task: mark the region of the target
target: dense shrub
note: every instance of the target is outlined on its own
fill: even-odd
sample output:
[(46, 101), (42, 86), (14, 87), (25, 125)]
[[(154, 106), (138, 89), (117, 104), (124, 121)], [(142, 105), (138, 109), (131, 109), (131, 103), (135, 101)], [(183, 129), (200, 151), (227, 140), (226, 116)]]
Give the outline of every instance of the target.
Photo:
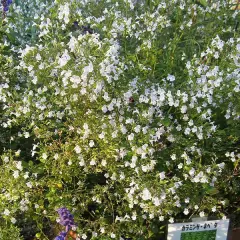
[[(239, 167), (240, 67), (240, 42), (238, 25), (239, 15), (227, 0), (208, 3), (204, 1), (176, 0), (169, 1), (97, 0), (72, 1), (58, 0), (49, 4), (48, 1), (14, 1), (1, 24), (0, 70), (1, 74), (1, 136), (0, 205), (2, 228), (6, 229), (19, 228), (23, 237), (27, 240), (26, 225), (31, 228), (28, 232), (40, 239), (50, 239), (62, 228), (55, 222), (58, 218), (57, 209), (65, 206), (71, 211), (78, 226), (76, 230), (82, 239), (122, 239), (126, 237), (134, 239), (158, 239), (165, 225), (178, 219), (190, 219), (193, 215), (223, 217), (238, 211), (239, 195)], [(13, 240), (17, 231), (9, 231)]]

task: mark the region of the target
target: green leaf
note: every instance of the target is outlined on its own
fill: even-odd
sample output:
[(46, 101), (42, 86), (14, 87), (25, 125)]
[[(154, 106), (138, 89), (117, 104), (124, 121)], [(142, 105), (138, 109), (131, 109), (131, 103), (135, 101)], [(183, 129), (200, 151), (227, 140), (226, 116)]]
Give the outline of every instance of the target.
[(162, 124), (167, 127), (171, 124), (171, 120), (168, 118), (166, 118), (162, 120)]
[(199, 0), (199, 3), (205, 7), (208, 5), (207, 1), (205, 0)]
[(45, 159), (41, 158), (40, 157), (40, 162), (45, 163), (47, 161)]
[(219, 190), (213, 187), (214, 188), (211, 188), (206, 191), (207, 193), (208, 194), (212, 196), (218, 194), (219, 192)]

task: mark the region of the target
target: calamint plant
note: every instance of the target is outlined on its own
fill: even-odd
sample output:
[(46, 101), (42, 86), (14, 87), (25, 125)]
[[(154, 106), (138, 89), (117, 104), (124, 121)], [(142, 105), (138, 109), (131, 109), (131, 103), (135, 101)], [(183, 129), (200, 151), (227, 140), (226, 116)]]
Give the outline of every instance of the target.
[[(65, 239), (70, 229), (83, 239), (108, 240), (112, 239), (153, 240), (162, 238), (168, 223), (187, 220), (196, 215), (220, 218), (232, 217), (234, 225), (239, 223), (239, 202), (240, 186), (239, 182), (240, 140), (240, 56), (239, 13), (230, 1), (158, 0), (67, 0), (46, 1), (42, 0), (13, 0), (5, 17), (0, 22), (0, 165), (0, 236), (1, 240), (18, 239), (53, 239), (60, 233), (56, 239)], [(66, 228), (64, 232), (61, 224)]]

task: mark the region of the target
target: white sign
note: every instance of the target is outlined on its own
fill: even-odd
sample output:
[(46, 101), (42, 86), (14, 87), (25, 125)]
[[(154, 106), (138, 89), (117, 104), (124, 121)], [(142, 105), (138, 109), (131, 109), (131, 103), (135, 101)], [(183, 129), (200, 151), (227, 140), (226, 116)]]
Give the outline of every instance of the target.
[(227, 240), (228, 229), (229, 225), (229, 219), (225, 220), (207, 221), (192, 222), (184, 223), (169, 224), (168, 227), (168, 235), (167, 240), (192, 240), (196, 239), (196, 240), (200, 239), (213, 240)]

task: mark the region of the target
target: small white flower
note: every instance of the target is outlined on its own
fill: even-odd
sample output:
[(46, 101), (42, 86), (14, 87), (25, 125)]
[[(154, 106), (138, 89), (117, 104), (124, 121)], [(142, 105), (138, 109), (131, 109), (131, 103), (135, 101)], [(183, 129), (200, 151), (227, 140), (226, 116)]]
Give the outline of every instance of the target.
[(15, 179), (19, 177), (19, 171), (17, 170), (13, 172), (13, 176)]
[(131, 141), (134, 139), (134, 134), (132, 132), (129, 136), (128, 134), (128, 140)]
[(32, 188), (32, 183), (30, 182), (28, 182), (26, 183), (27, 187)]
[(152, 219), (154, 218), (154, 214), (152, 212), (150, 215), (149, 213), (149, 218)]
[(189, 172), (190, 177), (191, 176), (194, 176), (195, 172), (195, 169), (193, 167)]
[(16, 223), (16, 219), (13, 217), (12, 216), (11, 221), (14, 225)]
[(149, 169), (149, 167), (144, 165), (141, 166), (143, 172), (147, 172)]
[(77, 230), (77, 227), (76, 226), (72, 226), (72, 230), (75, 231)]
[(131, 219), (135, 221), (137, 218), (136, 213), (134, 213), (131, 218), (133, 218)]
[(79, 154), (81, 151), (81, 149), (77, 144), (74, 149), (77, 154)]
[(80, 167), (81, 166), (85, 166), (85, 162), (82, 158), (79, 162)]
[(102, 166), (106, 166), (107, 165), (107, 161), (105, 159), (103, 160), (102, 160), (101, 164)]
[(5, 156), (3, 160), (6, 164), (7, 163), (9, 162), (9, 157)]
[(95, 146), (94, 145), (94, 141), (92, 140), (90, 140), (89, 145), (91, 147)]
[(142, 199), (145, 200), (150, 200), (152, 197), (150, 192), (146, 187), (142, 192)]
[(20, 154), (21, 150), (19, 148), (19, 150), (15, 152), (15, 156), (18, 157)]
[(20, 171), (22, 171), (23, 170), (22, 163), (21, 161), (18, 161), (16, 165), (16, 168)]
[(141, 126), (139, 125), (137, 125), (134, 129), (135, 132), (138, 133), (141, 131)]
[(112, 232), (110, 236), (112, 237), (110, 238), (115, 238), (117, 236), (113, 233)]
[(103, 131), (100, 135), (99, 133), (99, 138), (102, 139), (104, 139), (105, 135), (105, 133)]
[(186, 215), (190, 214), (189, 213), (189, 210), (186, 208), (185, 208), (183, 213)]
[(158, 197), (154, 197), (153, 199), (153, 203), (155, 206), (159, 206), (161, 203), (160, 199)]
[(187, 106), (185, 105), (184, 104), (181, 108), (181, 113), (183, 113), (183, 114), (187, 112)]
[(24, 132), (24, 136), (25, 138), (29, 138), (30, 136), (29, 132)]
[(191, 131), (191, 129), (187, 127), (184, 132), (185, 135), (189, 135)]
[(107, 106), (105, 104), (102, 108), (103, 113), (106, 113), (108, 110)]
[(216, 212), (216, 207), (215, 205), (212, 209), (212, 212)]
[(82, 238), (85, 239), (87, 239), (87, 235), (86, 234), (82, 234)]
[(10, 211), (7, 209), (5, 209), (3, 213), (4, 215), (9, 216), (10, 215)]
[(170, 223), (174, 223), (174, 219), (171, 217), (169, 220)]
[(38, 53), (37, 52), (36, 59), (36, 60), (40, 61), (41, 59), (41, 55)]
[(93, 165), (91, 166), (96, 165), (96, 162), (93, 158), (90, 162), (90, 165)]
[(62, 67), (66, 65), (67, 63), (71, 58), (69, 55), (67, 50), (65, 50), (65, 51), (61, 57), (59, 58), (58, 63), (60, 67)]
[(165, 179), (165, 172), (161, 172), (159, 175), (159, 176), (161, 180)]
[(236, 47), (238, 52), (240, 52), (240, 44), (237, 44)]
[(201, 211), (200, 213), (200, 217), (204, 217), (205, 215), (204, 211)]
[(46, 160), (48, 156), (45, 152), (44, 154), (43, 152), (42, 157), (45, 161)]
[(181, 162), (179, 165), (178, 163), (178, 169), (182, 169), (183, 165)]
[(186, 64), (186, 68), (189, 70), (191, 68), (191, 64), (189, 60)]
[(159, 216), (159, 221), (164, 221), (164, 216)]
[(29, 177), (29, 172), (26, 172), (24, 175), (24, 179), (30, 178)]
[(170, 75), (170, 73), (167, 77), (167, 80), (171, 82), (175, 81), (175, 76), (174, 75)]

